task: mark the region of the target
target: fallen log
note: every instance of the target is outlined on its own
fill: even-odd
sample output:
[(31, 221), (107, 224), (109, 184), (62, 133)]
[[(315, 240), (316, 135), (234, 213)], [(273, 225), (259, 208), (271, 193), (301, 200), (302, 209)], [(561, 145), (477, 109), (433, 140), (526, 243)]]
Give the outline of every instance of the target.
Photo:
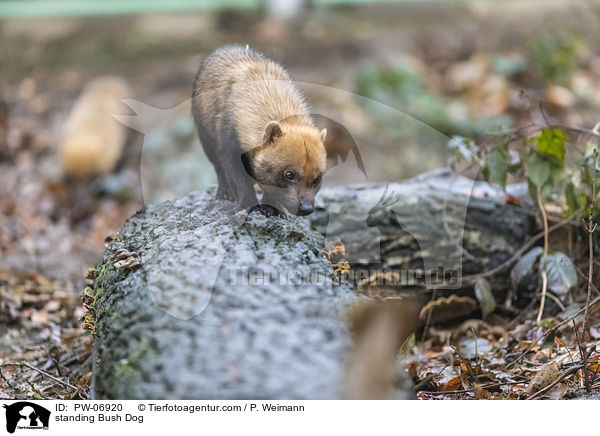
[[(375, 271), (395, 271), (403, 273), (398, 287), (432, 286), (446, 280), (445, 289), (455, 290), (463, 287), (462, 277), (484, 272), (498, 266), (511, 257), (536, 230), (535, 213), (528, 198), (526, 185), (510, 185), (506, 192), (499, 187), (480, 181), (472, 181), (444, 168), (427, 173), (406, 181), (393, 183), (375, 183), (336, 187), (323, 190), (318, 199), (318, 206), (310, 217), (312, 226), (325, 236), (329, 244), (342, 243), (345, 249), (345, 257), (355, 273), (354, 282), (363, 280)], [(509, 274), (495, 275), (493, 289), (498, 298), (503, 298), (509, 287)]]
[(288, 221), (235, 211), (232, 203), (214, 200), (213, 192), (191, 194), (175, 201), (147, 207), (132, 217), (106, 251), (97, 269), (90, 305), (95, 312), (94, 332), (97, 357), (94, 384), (96, 398), (177, 398), (340, 398), (344, 363), (350, 339), (344, 316), (347, 306), (360, 299), (349, 288), (331, 283), (334, 275), (331, 265), (322, 254), (323, 238), (300, 221)]

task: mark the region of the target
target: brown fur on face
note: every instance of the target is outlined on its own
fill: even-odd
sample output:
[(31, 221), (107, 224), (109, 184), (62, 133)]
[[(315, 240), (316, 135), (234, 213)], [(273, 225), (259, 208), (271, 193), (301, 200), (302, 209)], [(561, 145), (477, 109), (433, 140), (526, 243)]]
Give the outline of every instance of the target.
[[(322, 175), (326, 166), (326, 151), (323, 143), (325, 138), (326, 132), (311, 126), (293, 124), (270, 122), (265, 129), (264, 144), (254, 150), (249, 159), (251, 174), (257, 181), (264, 192), (262, 203), (268, 204), (293, 215), (305, 215), (312, 212), (315, 196), (320, 188)], [(291, 172), (294, 176), (292, 181), (286, 178), (286, 172)]]

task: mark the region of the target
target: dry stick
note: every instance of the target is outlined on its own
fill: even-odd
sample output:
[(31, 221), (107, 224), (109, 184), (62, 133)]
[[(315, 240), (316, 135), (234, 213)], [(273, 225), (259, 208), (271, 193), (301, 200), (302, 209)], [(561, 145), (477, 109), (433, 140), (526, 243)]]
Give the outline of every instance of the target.
[(532, 400), (551, 389), (555, 386), (566, 377), (571, 374), (575, 372), (583, 367), (583, 365), (578, 365), (568, 369), (560, 376), (553, 382), (544, 388), (531, 395), (527, 398), (525, 399), (529, 400)]
[(26, 382), (30, 387), (33, 392), (40, 396), (40, 398), (44, 400), (46, 400), (50, 399), (39, 390), (28, 380), (26, 380)]
[(1, 364), (0, 366), (9, 365), (20, 366), (24, 366), (29, 368), (55, 381), (58, 383), (68, 387), (77, 391), (79, 389), (73, 385), (58, 378), (26, 362), (22, 362), (20, 363), (13, 363)]
[[(593, 212), (595, 207), (596, 193), (596, 187), (595, 174), (593, 175), (592, 192), (592, 197), (591, 204), (588, 211), (588, 222), (585, 226), (588, 233), (588, 247), (589, 255), (588, 278), (588, 282), (586, 302), (582, 330), (582, 340), (585, 345), (585, 349), (587, 350), (586, 338), (589, 336), (588, 327), (589, 329), (589, 306), (591, 297), (591, 293), (593, 270), (593, 234), (596, 228), (597, 224), (593, 222)], [(589, 369), (587, 355), (582, 355), (584, 365), (584, 369), (586, 390), (589, 394), (591, 389), (590, 386)], [(595, 173), (598, 161), (598, 153), (597, 149), (594, 149), (594, 173)]]
[(589, 394), (591, 391), (589, 376), (588, 361), (587, 345), (584, 346), (584, 343), (579, 336), (576, 324), (573, 319), (573, 329), (575, 334), (577, 345), (579, 349), (582, 362), (583, 362), (584, 376), (584, 382), (587, 394)]
[[(593, 211), (595, 207), (596, 187), (595, 176), (592, 186), (592, 200), (588, 212), (588, 222), (585, 226), (588, 233), (589, 266), (588, 267), (588, 285), (586, 303), (583, 324), (583, 340), (585, 341), (588, 334), (587, 329), (589, 325), (589, 304), (591, 296), (593, 269), (593, 234), (597, 225), (593, 223)], [(594, 158), (594, 171), (596, 170), (598, 158), (598, 153), (596, 149), (594, 151), (595, 160)]]
[(562, 312), (563, 312), (567, 309), (566, 308), (559, 298), (555, 296), (551, 293), (547, 293), (547, 297), (553, 300), (559, 307)]
[(592, 129), (588, 129), (577, 127), (567, 126), (555, 124), (551, 124), (544, 110), (544, 102), (540, 100), (539, 106), (540, 112), (545, 121), (548, 128), (555, 129), (568, 130), (574, 132), (593, 136), (600, 137), (600, 133), (599, 128), (600, 123), (596, 124), (596, 126)]
[[(433, 395), (455, 394), (466, 393), (471, 392), (475, 390), (475, 388), (466, 389), (453, 391), (417, 391), (424, 394)], [(499, 387), (508, 385), (521, 384), (526, 382), (526, 380), (522, 380), (520, 381), (512, 381), (502, 382), (494, 384), (488, 385), (484, 385), (478, 386), (483, 389), (487, 389)]]
[[(509, 369), (516, 363), (524, 357), (540, 340), (544, 340), (552, 332), (557, 330), (578, 316), (586, 310), (583, 308), (570, 317), (548, 330), (537, 338), (532, 343), (525, 351), (506, 366), (507, 369)], [(596, 297), (590, 304), (590, 307), (599, 302), (600, 302), (600, 297)]]
[(537, 318), (538, 325), (541, 321), (545, 304), (546, 297), (547, 291), (547, 282), (546, 263), (548, 252), (548, 234), (549, 234), (547, 217), (544, 206), (542, 202), (541, 197), (540, 187), (538, 185), (537, 190), (537, 195), (538, 205), (541, 211), (543, 219), (544, 229), (544, 247), (542, 261), (543, 259), (542, 278), (542, 294), (540, 306)]
[[(424, 332), (423, 339), (427, 338), (429, 334), (429, 327), (430, 327), (433, 310), (429, 310), (427, 314), (426, 322), (424, 328)], [(436, 295), (437, 289), (433, 289), (432, 294), (431, 301), (433, 301), (436, 299)]]
[(576, 265), (574, 265), (577, 272), (579, 276), (586, 280), (588, 282), (588, 286), (590, 286), (592, 291), (593, 291), (597, 294), (600, 294), (600, 290), (587, 278), (591, 276), (586, 276), (584, 272)]

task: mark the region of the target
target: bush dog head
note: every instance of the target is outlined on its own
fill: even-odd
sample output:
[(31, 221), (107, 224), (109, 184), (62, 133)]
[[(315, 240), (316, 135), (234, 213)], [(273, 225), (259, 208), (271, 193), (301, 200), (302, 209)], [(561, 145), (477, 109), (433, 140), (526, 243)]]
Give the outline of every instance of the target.
[(258, 182), (264, 193), (262, 203), (270, 205), (291, 215), (307, 215), (313, 212), (315, 196), (321, 186), (322, 176), (325, 170), (327, 157), (324, 143), (326, 136), (326, 129), (320, 130), (314, 127), (287, 122), (269, 121), (265, 127), (261, 145), (250, 150), (243, 155), (242, 159), (247, 172)]

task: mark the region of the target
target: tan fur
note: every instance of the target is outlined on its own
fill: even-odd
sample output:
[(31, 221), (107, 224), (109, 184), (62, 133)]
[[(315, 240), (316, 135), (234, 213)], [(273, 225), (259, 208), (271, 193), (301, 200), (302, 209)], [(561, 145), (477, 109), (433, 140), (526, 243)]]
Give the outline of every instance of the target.
[[(237, 155), (232, 157), (228, 152), (231, 147), (239, 147), (240, 153), (248, 153), (249, 172), (275, 206), (294, 213), (301, 201), (314, 201), (314, 195), (318, 189), (313, 182), (325, 171), (326, 153), (324, 145), (325, 131), (320, 132), (314, 125), (304, 98), (285, 70), (277, 63), (250, 49), (236, 46), (229, 46), (217, 50), (204, 61), (197, 76), (193, 92), (192, 108), (203, 146), (219, 175), (219, 191), (223, 191), (225, 196), (239, 201), (242, 206), (247, 206), (247, 202), (238, 191), (245, 191), (234, 183), (230, 174), (223, 174), (233, 167), (223, 160), (238, 159)], [(283, 175), (288, 169), (299, 176), (293, 185), (285, 182)]]
[(63, 173), (79, 177), (107, 173), (114, 169), (121, 155), (126, 138), (126, 130), (125, 126), (113, 118), (114, 114), (123, 113), (123, 107), (120, 101), (131, 95), (124, 81), (115, 77), (102, 77), (90, 83), (76, 102), (65, 124), (64, 136), (60, 148), (60, 156)]
[(231, 111), (235, 113), (234, 122), (242, 146), (245, 151), (262, 144), (262, 134), (267, 123), (272, 120), (280, 121), (295, 119), (294, 124), (314, 127), (304, 98), (285, 70), (278, 64), (264, 57), (239, 47), (225, 47), (214, 52), (205, 63), (206, 67), (196, 80), (193, 96), (200, 95), (205, 103), (198, 111), (205, 125), (214, 127), (213, 133), (217, 136), (223, 125), (223, 114), (231, 104)]
[[(287, 167), (301, 174), (306, 181), (311, 181), (321, 173), (326, 163), (326, 153), (322, 143), (321, 137), (317, 129), (305, 126), (291, 125), (282, 124), (283, 135), (277, 139), (272, 147), (267, 147), (257, 153), (254, 164), (256, 168), (263, 169), (267, 163), (272, 167), (282, 169)], [(279, 176), (280, 173), (261, 171), (265, 181), (270, 178)], [(276, 184), (273, 180), (271, 184)]]

